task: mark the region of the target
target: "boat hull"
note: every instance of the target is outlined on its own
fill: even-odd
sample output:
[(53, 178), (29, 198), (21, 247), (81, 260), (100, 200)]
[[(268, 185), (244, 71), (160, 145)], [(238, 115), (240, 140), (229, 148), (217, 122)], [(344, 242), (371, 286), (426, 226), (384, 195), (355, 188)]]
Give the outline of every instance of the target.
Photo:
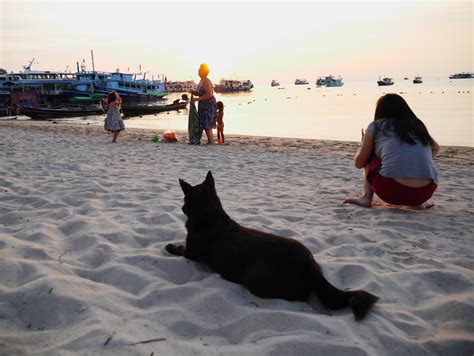
[(104, 111), (101, 109), (78, 109), (80, 110), (72, 109), (51, 109), (39, 108), (21, 107), (21, 111), (24, 115), (28, 116), (32, 119), (42, 120), (43, 119), (55, 119), (75, 117), (91, 116), (95, 116), (104, 114)]
[(128, 117), (144, 115), (150, 115), (163, 112), (178, 110), (185, 109), (188, 103), (186, 100), (185, 102), (181, 102), (164, 105), (156, 105), (152, 106), (140, 105), (132, 105), (122, 104), (122, 111), (125, 117)]

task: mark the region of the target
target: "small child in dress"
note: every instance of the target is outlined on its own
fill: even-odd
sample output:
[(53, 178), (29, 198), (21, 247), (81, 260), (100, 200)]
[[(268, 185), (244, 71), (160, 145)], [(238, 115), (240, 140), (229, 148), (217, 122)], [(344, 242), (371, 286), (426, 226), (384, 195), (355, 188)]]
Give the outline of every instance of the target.
[(217, 117), (217, 132), (218, 144), (224, 144), (225, 141), (224, 136), (224, 124), (223, 120), (224, 112), (224, 106), (222, 102), (218, 100), (217, 105), (217, 110), (218, 108)]
[(116, 143), (118, 135), (119, 135), (120, 131), (125, 130), (125, 126), (119, 110), (119, 107), (121, 103), (121, 98), (117, 92), (112, 92), (107, 95), (108, 110), (106, 119), (104, 125), (105, 130), (113, 132), (113, 136), (112, 143)]

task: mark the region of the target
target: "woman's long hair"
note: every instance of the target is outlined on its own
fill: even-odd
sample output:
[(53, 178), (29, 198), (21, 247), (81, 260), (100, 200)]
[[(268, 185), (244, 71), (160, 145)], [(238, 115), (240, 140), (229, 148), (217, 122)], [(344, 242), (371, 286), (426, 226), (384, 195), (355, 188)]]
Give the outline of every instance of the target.
[[(434, 142), (423, 122), (417, 117), (402, 97), (396, 94), (386, 94), (378, 99), (374, 117), (374, 121), (382, 119), (388, 120), (387, 125), (383, 125), (383, 131), (392, 130), (401, 141), (412, 145), (416, 144), (416, 138), (425, 146)], [(377, 129), (379, 129), (381, 125), (376, 125)]]

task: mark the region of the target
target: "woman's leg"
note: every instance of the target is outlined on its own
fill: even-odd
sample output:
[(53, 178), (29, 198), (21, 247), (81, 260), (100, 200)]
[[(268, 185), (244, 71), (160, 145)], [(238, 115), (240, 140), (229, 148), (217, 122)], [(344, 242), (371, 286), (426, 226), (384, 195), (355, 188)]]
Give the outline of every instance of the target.
[(120, 132), (119, 130), (115, 131), (113, 133), (113, 138), (112, 143), (116, 143), (117, 138)]
[(208, 144), (212, 144), (214, 143), (213, 139), (213, 135), (212, 128), (208, 129), (205, 129), (206, 135), (207, 135), (208, 143)]
[(349, 203), (359, 205), (365, 207), (371, 207), (372, 205), (372, 200), (374, 192), (373, 191), (371, 187), (370, 183), (367, 179), (367, 177), (369, 170), (369, 165), (366, 165), (364, 169), (363, 180), (363, 189), (364, 191), (362, 196), (357, 198), (353, 198), (351, 197), (344, 200), (344, 203)]

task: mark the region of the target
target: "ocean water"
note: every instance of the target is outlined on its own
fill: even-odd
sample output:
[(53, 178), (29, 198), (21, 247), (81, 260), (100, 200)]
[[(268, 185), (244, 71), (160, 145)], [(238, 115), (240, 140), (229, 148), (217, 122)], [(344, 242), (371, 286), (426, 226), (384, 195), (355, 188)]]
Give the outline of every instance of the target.
[[(297, 86), (292, 83), (281, 83), (281, 87), (271, 87), (269, 83), (256, 85), (251, 92), (232, 94), (216, 94), (216, 98), (224, 103), (224, 133), (233, 134), (354, 141), (360, 141), (361, 128), (365, 128), (373, 119), (376, 100), (385, 93), (396, 93), (402, 95), (419, 118), (425, 123), (430, 133), (441, 145), (474, 146), (473, 129), (473, 91), (474, 79), (449, 80), (448, 78), (424, 78), (422, 84), (413, 84), (411, 80), (395, 79), (395, 84), (387, 87), (378, 87), (376, 81), (347, 81), (344, 86), (335, 88), (318, 87), (313, 83)], [(126, 127), (166, 130), (187, 130), (188, 110), (126, 119)], [(171, 94), (169, 102), (180, 95)]]

